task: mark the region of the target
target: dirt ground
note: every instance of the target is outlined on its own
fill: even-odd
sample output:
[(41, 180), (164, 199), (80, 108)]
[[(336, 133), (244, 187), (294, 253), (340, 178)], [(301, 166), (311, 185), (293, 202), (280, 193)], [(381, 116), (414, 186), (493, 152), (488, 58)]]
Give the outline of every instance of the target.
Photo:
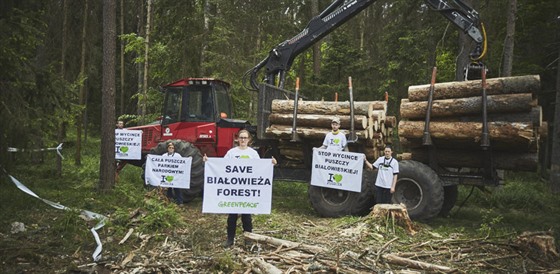
[[(254, 230), (252, 234), (243, 234), (239, 227), (235, 245), (224, 249), (226, 215), (202, 214), (198, 203), (183, 206), (179, 209), (185, 217), (186, 227), (139, 234), (131, 224), (127, 236), (117, 236), (109, 225), (99, 231), (103, 245), (102, 259), (94, 263), (91, 256), (96, 245), (93, 239), (85, 246), (76, 246), (72, 250), (59, 247), (56, 239), (44, 237), (49, 227), (29, 226), (25, 232), (0, 235), (1, 272), (6, 273), (392, 273), (560, 273), (557, 248), (545, 245), (550, 243), (550, 233), (538, 232), (522, 235), (502, 235), (498, 237), (474, 237), (459, 233), (444, 235), (435, 232), (427, 225), (415, 221), (409, 226), (397, 218), (376, 216), (337, 218), (320, 218), (303, 213), (279, 211), (269, 215), (254, 215)], [(141, 210), (131, 213), (131, 223), (143, 214)], [(89, 233), (76, 236), (93, 238)]]

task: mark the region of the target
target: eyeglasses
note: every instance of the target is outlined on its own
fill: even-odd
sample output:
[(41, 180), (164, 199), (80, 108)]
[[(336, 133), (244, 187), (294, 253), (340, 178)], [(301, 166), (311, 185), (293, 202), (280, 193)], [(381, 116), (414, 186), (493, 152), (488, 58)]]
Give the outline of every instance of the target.
[(238, 139), (245, 140), (245, 139), (249, 139), (249, 137), (238, 137)]

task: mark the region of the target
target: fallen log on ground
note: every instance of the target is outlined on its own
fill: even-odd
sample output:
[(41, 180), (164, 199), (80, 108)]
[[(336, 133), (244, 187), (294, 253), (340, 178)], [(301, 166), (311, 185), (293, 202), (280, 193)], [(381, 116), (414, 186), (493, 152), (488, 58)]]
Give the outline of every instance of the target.
[(266, 236), (253, 233), (249, 232), (244, 232), (243, 235), (246, 238), (251, 240), (269, 244), (277, 247), (284, 246), (288, 248), (292, 248), (312, 253), (316, 254), (319, 253), (324, 253), (328, 251), (328, 250), (322, 247), (304, 244), (290, 241), (276, 238), (270, 236)]
[(389, 263), (392, 264), (400, 265), (416, 269), (427, 271), (432, 271), (448, 273), (457, 271), (454, 269), (449, 267), (428, 263), (419, 261), (400, 257), (392, 254), (386, 254), (381, 257)]

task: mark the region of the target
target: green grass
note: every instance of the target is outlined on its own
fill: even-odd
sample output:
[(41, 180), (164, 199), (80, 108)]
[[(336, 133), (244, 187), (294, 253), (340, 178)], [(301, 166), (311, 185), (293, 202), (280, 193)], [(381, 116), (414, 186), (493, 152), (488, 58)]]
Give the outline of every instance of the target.
[(505, 183), (501, 186), (487, 188), (483, 191), (475, 187), (469, 198), (472, 186), (459, 186), (459, 197), (456, 205), (448, 218), (437, 218), (427, 223), (444, 230), (460, 229), (477, 232), (481, 236), (489, 233), (495, 235), (513, 233), (519, 233), (525, 231), (542, 231), (553, 230), (556, 240), (560, 239), (560, 200), (558, 196), (549, 192), (547, 183), (540, 179), (537, 174), (520, 172), (508, 172), (505, 177)]
[[(109, 217), (108, 223), (99, 233), (104, 242), (104, 256), (113, 256), (120, 253), (126, 253), (140, 244), (139, 239), (131, 240), (128, 245), (119, 245), (118, 241), (132, 228), (138, 233), (155, 235), (153, 244), (164, 240), (169, 234), (182, 236), (182, 244), (202, 256), (215, 251), (225, 239), (226, 218), (224, 214), (202, 214), (202, 199), (196, 199), (185, 207), (181, 208), (168, 201), (156, 190), (146, 190), (140, 178), (141, 169), (133, 166), (127, 166), (120, 174), (114, 190), (103, 196), (96, 191), (99, 171), (99, 140), (91, 139), (84, 149), (81, 166), (74, 166), (73, 147), (69, 146), (64, 149), (63, 177), (55, 178), (55, 153), (45, 153), (43, 162), (38, 163), (25, 154), (20, 156), (8, 172), (42, 198), (54, 201), (73, 209), (69, 211), (58, 210), (21, 191), (5, 176), (0, 177), (0, 183), (3, 189), (0, 193), (0, 235), (8, 235), (0, 238), (0, 263), (16, 259), (24, 262), (59, 263), (60, 270), (77, 262), (71, 256), (60, 258), (61, 254), (74, 254), (89, 261), (96, 245), (89, 229), (95, 225), (95, 221), (86, 222), (79, 217), (79, 210), (86, 209)], [(471, 237), (502, 237), (527, 231), (553, 230), (558, 243), (560, 236), (560, 198), (548, 192), (548, 186), (536, 174), (508, 172), (505, 177), (505, 185), (483, 191), (475, 188), (470, 196), (471, 187), (459, 186), (459, 199), (450, 217), (433, 219), (417, 225), (421, 228), (430, 228), (414, 237), (409, 237), (400, 229), (390, 229), (381, 224), (376, 235), (386, 234), (383, 242), (397, 236), (402, 243), (433, 237), (431, 233), (437, 233), (444, 237), (457, 233)], [(253, 215), (254, 232), (297, 241), (304, 226), (325, 225), (324, 232), (343, 229), (365, 220), (358, 217), (346, 217), (334, 219), (319, 218), (308, 201), (307, 184), (290, 182), (275, 181), (273, 187), (272, 214)], [(240, 267), (235, 264), (230, 250), (215, 254), (215, 259), (208, 267), (217, 271), (229, 272)], [(12, 222), (23, 222), (27, 229), (27, 233), (11, 234), (10, 229)], [(10, 272), (33, 271), (30, 267), (23, 268), (3, 266), (0, 272)], [(239, 225), (238, 236), (242, 232)]]

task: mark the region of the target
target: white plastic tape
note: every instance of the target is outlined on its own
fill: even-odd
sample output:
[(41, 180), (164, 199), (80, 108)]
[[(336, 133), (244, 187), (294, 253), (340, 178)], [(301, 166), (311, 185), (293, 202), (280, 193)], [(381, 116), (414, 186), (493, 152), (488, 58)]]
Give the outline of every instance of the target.
[[(103, 227), (107, 219), (107, 217), (103, 215), (89, 211), (85, 210), (81, 210), (80, 215), (84, 217), (87, 221), (95, 219), (99, 221), (90, 231), (91, 231), (95, 239), (97, 246), (93, 254), (93, 260), (96, 262), (101, 259), (102, 244), (98, 235), (97, 230)], [(24, 185), (12, 176), (8, 175), (12, 181), (19, 189), (28, 194), (36, 198), (41, 200), (46, 203), (55, 208), (63, 210), (70, 210), (72, 209), (62, 205), (42, 198), (37, 195)]]
[(33, 151), (31, 152), (48, 151), (56, 151), (56, 152), (60, 158), (64, 160), (64, 158), (62, 154), (61, 153), (63, 143), (60, 143), (57, 147), (53, 148), (34, 149), (22, 149), (10, 147), (8, 147), (7, 151), (13, 153), (18, 152)]

